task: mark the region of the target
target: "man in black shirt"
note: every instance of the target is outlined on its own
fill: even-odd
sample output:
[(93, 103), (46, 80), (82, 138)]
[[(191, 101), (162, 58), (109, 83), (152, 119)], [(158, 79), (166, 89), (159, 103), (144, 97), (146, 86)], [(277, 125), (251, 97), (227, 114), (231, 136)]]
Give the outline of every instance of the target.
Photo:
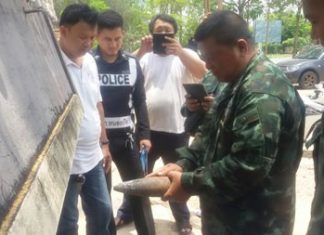
[[(143, 173), (139, 159), (139, 148), (145, 147), (148, 151), (151, 147), (148, 116), (146, 104), (146, 99), (144, 87), (144, 78), (139, 64), (135, 57), (121, 50), (123, 37), (123, 20), (120, 14), (112, 10), (108, 10), (99, 15), (98, 20), (98, 33), (97, 38), (99, 45), (94, 51), (94, 56), (98, 66), (103, 104), (105, 115), (106, 128), (109, 134), (110, 148), (113, 160), (117, 167), (123, 181), (143, 177)], [(117, 216), (118, 222), (132, 220), (122, 216), (132, 214), (138, 234), (143, 235), (155, 235), (154, 223), (149, 199), (144, 197), (128, 196), (130, 207), (133, 213), (124, 213), (120, 207)], [(108, 175), (108, 185), (111, 189), (111, 185)]]

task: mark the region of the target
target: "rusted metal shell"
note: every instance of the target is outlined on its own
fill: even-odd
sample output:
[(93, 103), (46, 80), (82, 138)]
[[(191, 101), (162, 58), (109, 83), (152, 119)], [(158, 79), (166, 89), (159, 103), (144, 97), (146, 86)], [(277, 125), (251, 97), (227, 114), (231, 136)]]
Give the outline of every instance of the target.
[(114, 186), (114, 190), (127, 194), (132, 195), (150, 197), (159, 197), (163, 196), (170, 186), (170, 181), (168, 177), (145, 177), (147, 178), (142, 178), (124, 182)]

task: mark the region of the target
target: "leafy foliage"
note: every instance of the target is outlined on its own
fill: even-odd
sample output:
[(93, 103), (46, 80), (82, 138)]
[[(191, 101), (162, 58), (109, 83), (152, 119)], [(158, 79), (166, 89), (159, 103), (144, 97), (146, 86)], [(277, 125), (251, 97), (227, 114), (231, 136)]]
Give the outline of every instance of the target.
[(264, 6), (264, 1), (260, 0), (227, 0), (229, 1), (225, 1), (225, 9), (231, 10), (235, 12), (236, 12), (243, 17), (249, 22), (252, 20), (254, 20), (260, 16), (263, 12)]
[[(204, 1), (190, 0), (55, 0), (55, 10), (59, 16), (65, 6), (72, 3), (86, 3), (99, 10), (103, 10), (109, 8), (116, 10), (122, 15), (125, 21), (125, 25), (126, 35), (124, 45), (125, 50), (132, 51), (138, 47), (141, 39), (144, 35), (148, 34), (148, 24), (152, 16), (159, 13), (165, 13), (170, 14), (176, 19), (179, 26), (178, 38), (185, 47), (189, 40), (193, 35), (196, 28), (203, 18), (204, 14)], [(295, 46), (298, 48), (310, 42), (309, 33), (310, 35), (310, 25), (305, 20), (300, 11), (301, 4), (301, 0), (223, 0), (224, 9), (232, 10), (243, 16), (250, 24), (256, 19), (277, 19), (282, 20), (283, 24), (282, 39), (282, 44), (268, 44), (269, 51), (279, 52), (283, 52), (288, 50)], [(213, 10), (217, 9), (217, 4), (219, 0), (210, 0), (210, 9)]]
[(103, 0), (54, 0), (54, 7), (57, 14), (60, 15), (66, 6), (75, 3), (83, 3), (87, 4), (92, 7), (96, 9), (101, 10), (106, 9), (108, 5), (107, 6), (107, 1)]

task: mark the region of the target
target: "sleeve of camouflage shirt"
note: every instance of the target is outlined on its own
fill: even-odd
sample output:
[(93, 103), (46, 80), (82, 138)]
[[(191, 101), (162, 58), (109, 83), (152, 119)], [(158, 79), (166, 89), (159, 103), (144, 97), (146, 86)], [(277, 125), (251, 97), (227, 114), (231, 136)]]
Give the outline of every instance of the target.
[[(232, 142), (229, 153), (224, 156), (214, 156), (217, 154), (208, 152), (208, 145), (202, 140), (214, 140), (214, 136), (209, 136), (208, 132), (199, 134), (208, 136), (208, 138), (201, 138), (198, 136), (190, 147), (179, 149), (180, 156), (184, 158), (177, 163), (185, 169), (181, 180), (183, 188), (192, 194), (208, 193), (213, 194), (216, 200), (221, 203), (227, 202), (239, 197), (263, 180), (265, 176), (269, 173), (278, 151), (278, 143), (285, 111), (282, 102), (276, 97), (264, 94), (249, 93), (236, 104), (236, 115), (233, 122), (232, 131)], [(212, 162), (205, 164), (206, 155), (213, 156)]]

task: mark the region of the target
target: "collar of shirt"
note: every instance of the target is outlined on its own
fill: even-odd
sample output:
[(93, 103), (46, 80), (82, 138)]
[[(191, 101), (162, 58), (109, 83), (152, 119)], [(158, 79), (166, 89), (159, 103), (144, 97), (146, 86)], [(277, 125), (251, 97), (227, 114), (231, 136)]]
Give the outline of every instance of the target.
[[(115, 62), (114, 62), (110, 64), (115, 64), (123, 62), (126, 60), (128, 60), (128, 56), (127, 55), (123, 50), (119, 50), (118, 55), (118, 56)], [(96, 60), (99, 59), (103, 60), (106, 64), (107, 63), (103, 58), (101, 51), (99, 46), (97, 46), (97, 48), (93, 50), (94, 56), (94, 57)]]
[(61, 52), (63, 60), (66, 66), (67, 66), (71, 65), (76, 67), (80, 69), (81, 69), (82, 66), (80, 66), (70, 59), (61, 48)]

